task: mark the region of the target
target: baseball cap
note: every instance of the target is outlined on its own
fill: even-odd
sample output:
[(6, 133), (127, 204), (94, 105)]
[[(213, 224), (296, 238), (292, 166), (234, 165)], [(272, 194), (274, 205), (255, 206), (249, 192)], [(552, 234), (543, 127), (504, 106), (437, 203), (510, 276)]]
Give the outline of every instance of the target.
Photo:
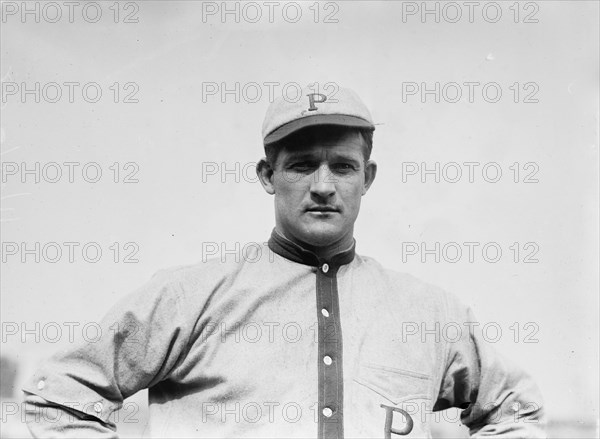
[(311, 88), (306, 87), (302, 89), (300, 98), (293, 100), (286, 96), (279, 97), (272, 102), (267, 110), (262, 128), (263, 144), (267, 145), (282, 139), (296, 131), (310, 126), (323, 125), (334, 125), (375, 129), (370, 112), (356, 93), (351, 89), (339, 87), (335, 92), (329, 94), (317, 93)]

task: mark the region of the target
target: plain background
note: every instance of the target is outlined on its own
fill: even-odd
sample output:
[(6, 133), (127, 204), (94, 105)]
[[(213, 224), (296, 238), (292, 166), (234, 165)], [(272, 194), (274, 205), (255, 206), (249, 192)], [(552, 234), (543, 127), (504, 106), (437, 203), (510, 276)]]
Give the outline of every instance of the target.
[[(493, 24), (481, 12), (488, 2), (479, 2), (471, 23), (462, 1), (463, 18), (455, 23), (429, 15), (403, 16), (408, 2), (335, 2), (335, 6), (317, 5), (321, 14), (315, 24), (313, 2), (301, 3), (302, 19), (292, 24), (281, 15), (285, 3), (280, 3), (270, 24), (262, 1), (263, 18), (256, 24), (232, 15), (202, 17), (203, 2), (136, 2), (138, 23), (113, 22), (112, 2), (101, 3), (103, 16), (96, 24), (85, 21), (77, 8), (73, 24), (65, 18), (56, 23), (7, 15), (2, 25), (2, 81), (23, 85), (72, 82), (99, 84), (104, 94), (98, 103), (87, 103), (78, 92), (71, 104), (65, 94), (58, 103), (6, 95), (2, 105), (2, 161), (20, 164), (79, 162), (73, 181), (34, 183), (32, 176), (2, 174), (2, 242), (28, 243), (97, 242), (104, 252), (98, 263), (85, 262), (79, 246), (72, 264), (65, 254), (57, 263), (3, 254), (1, 312), (3, 325), (2, 358), (16, 371), (15, 382), (3, 381), (3, 401), (19, 400), (18, 387), (39, 360), (69, 343), (65, 322), (95, 322), (120, 298), (145, 282), (157, 269), (200, 262), (208, 245), (229, 249), (267, 240), (274, 223), (272, 200), (255, 180), (252, 166), (262, 155), (260, 124), (269, 101), (266, 85), (258, 102), (250, 103), (240, 90), (249, 83), (277, 82), (276, 96), (286, 84), (333, 83), (353, 88), (367, 103), (377, 124), (372, 158), (379, 163), (379, 173), (364, 201), (355, 230), (358, 253), (372, 256), (389, 268), (410, 273), (455, 293), (473, 306), (480, 321), (503, 329), (496, 347), (528, 370), (541, 386), (554, 433), (559, 436), (565, 423), (588, 435), (598, 427), (598, 2), (501, 2), (502, 18)], [(466, 83), (499, 83), (503, 97), (496, 103), (487, 102), (477, 87), (473, 102), (416, 95), (402, 99), (403, 83)], [(458, 262), (402, 254), (402, 244), (409, 242), (421, 244), (479, 242), (473, 263), (464, 254)], [(471, 183), (466, 174), (456, 183), (402, 174), (409, 162), (420, 164), (480, 162)], [(120, 167), (131, 161), (138, 165), (137, 183), (114, 183), (110, 166), (117, 161)], [(136, 103), (113, 103), (113, 83), (137, 83)], [(104, 174), (98, 183), (87, 183), (81, 176), (81, 167), (88, 162), (98, 163)], [(211, 82), (232, 89), (239, 83), (240, 94), (203, 96), (203, 84)], [(480, 169), (488, 162), (498, 163), (504, 173), (498, 183), (485, 182)], [(490, 241), (504, 250), (498, 263), (485, 262), (480, 251)], [(23, 425), (11, 417), (2, 420), (6, 434), (23, 435)], [(536, 83), (538, 103), (524, 103), (523, 83)], [(137, 263), (122, 263), (128, 241), (138, 245)], [(536, 245), (538, 263), (523, 263), (526, 242)], [(523, 164), (533, 162), (538, 183), (524, 183)], [(325, 14), (335, 9), (338, 23), (323, 23)], [(517, 161), (522, 169), (516, 184), (510, 166)], [(521, 251), (517, 264), (509, 247), (517, 241)], [(536, 10), (537, 23), (523, 23), (526, 13)], [(65, 330), (53, 344), (55, 332), (42, 332), (57, 325)], [(117, 264), (109, 247), (116, 241), (121, 251)], [(521, 83), (519, 102), (515, 104), (511, 85)], [(40, 338), (20, 332), (37, 326)], [(239, 165), (238, 175), (221, 173)], [(519, 22), (515, 24), (513, 6), (520, 10)], [(18, 325), (17, 335), (5, 331)], [(515, 340), (514, 323), (521, 329)]]

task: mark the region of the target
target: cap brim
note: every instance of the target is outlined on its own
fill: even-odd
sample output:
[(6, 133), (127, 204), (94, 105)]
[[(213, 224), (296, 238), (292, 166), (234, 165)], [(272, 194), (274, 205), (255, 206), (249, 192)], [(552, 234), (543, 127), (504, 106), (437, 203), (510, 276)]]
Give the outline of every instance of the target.
[(332, 125), (354, 127), (375, 129), (374, 125), (370, 122), (364, 119), (354, 116), (331, 114), (320, 114), (322, 115), (307, 116), (290, 122), (281, 126), (270, 133), (264, 138), (264, 144), (267, 145), (280, 140), (296, 131), (307, 127), (323, 125)]

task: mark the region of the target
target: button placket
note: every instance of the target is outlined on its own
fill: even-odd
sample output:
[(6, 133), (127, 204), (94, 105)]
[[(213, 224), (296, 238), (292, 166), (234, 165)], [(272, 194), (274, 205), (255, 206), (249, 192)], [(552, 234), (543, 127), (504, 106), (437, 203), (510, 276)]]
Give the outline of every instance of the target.
[(325, 262), (317, 272), (317, 314), (319, 329), (318, 345), (319, 357), (318, 371), (319, 375), (319, 406), (322, 414), (319, 418), (318, 438), (343, 438), (343, 388), (342, 353), (342, 337), (339, 316), (339, 310), (336, 274), (338, 270)]

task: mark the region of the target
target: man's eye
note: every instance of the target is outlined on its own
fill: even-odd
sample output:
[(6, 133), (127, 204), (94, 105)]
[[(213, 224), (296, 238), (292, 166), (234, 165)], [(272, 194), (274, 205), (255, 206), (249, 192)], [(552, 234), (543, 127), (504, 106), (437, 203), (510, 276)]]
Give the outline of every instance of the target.
[(336, 163), (331, 166), (331, 169), (335, 172), (349, 172), (355, 170), (354, 166), (350, 164), (346, 163)]
[(308, 162), (297, 162), (299, 163), (294, 163), (290, 165), (289, 169), (299, 172), (303, 172), (311, 170), (315, 168), (315, 167), (312, 163)]

